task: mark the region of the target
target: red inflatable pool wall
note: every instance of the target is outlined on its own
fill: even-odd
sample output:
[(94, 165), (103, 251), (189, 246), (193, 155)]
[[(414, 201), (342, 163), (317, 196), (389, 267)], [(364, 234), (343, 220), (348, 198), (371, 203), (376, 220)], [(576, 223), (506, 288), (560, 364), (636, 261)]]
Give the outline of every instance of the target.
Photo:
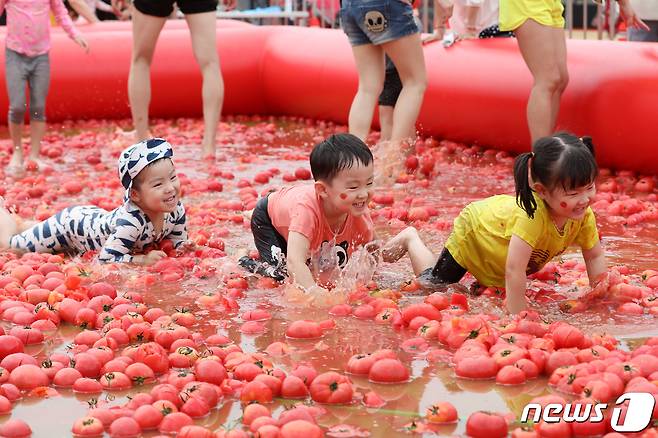
[[(226, 88), (223, 114), (255, 114), (294, 115), (345, 122), (357, 85), (357, 78), (350, 47), (342, 31), (312, 28), (255, 26), (225, 20), (218, 22), (217, 42)], [(600, 165), (658, 174), (657, 154), (654, 144), (658, 127), (658, 44), (568, 40), (570, 84), (563, 98), (558, 128), (593, 136), (597, 149)], [(435, 43), (425, 48), (429, 83), (419, 121), (419, 129), (426, 134), (518, 152), (530, 148), (524, 110), (532, 80), (513, 39), (463, 41), (448, 50)], [(91, 51), (87, 56), (60, 31), (53, 31), (51, 90), (48, 101), (49, 120), (88, 118), (114, 118), (129, 117), (126, 87), (132, 38), (128, 22), (82, 28), (90, 41)], [(193, 56), (188, 32), (182, 22), (167, 24), (158, 43), (152, 69), (151, 117), (201, 116), (200, 74)], [(5, 85), (0, 83), (0, 107), (7, 108)], [(6, 111), (0, 109), (0, 116), (6, 124)]]

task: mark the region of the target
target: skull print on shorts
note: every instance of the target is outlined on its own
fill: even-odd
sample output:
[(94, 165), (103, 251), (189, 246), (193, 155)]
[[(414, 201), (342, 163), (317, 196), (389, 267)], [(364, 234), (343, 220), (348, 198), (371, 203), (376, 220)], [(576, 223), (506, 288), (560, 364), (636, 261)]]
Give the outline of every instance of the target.
[(387, 25), (387, 21), (383, 14), (380, 11), (375, 10), (366, 12), (364, 19), (364, 23), (367, 29), (371, 32), (378, 33), (382, 32), (386, 29)]

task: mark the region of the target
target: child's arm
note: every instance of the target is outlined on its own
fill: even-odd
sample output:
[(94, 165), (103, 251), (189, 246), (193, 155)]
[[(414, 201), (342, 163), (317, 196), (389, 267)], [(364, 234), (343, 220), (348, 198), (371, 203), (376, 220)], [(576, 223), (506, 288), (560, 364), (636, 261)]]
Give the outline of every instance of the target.
[(57, 22), (64, 30), (70, 38), (88, 52), (89, 47), (86, 40), (77, 30), (74, 26), (62, 1), (63, 0), (50, 0), (51, 9), (55, 16)]
[(100, 21), (84, 0), (69, 0), (69, 3), (72, 8), (89, 23), (96, 23)]
[(596, 283), (607, 270), (605, 255), (603, 248), (598, 241), (591, 249), (582, 251), (583, 257), (585, 262), (589, 280), (592, 288), (596, 286)]
[(113, 13), (113, 9), (111, 5), (106, 3), (101, 0), (96, 0), (95, 5), (97, 10), (101, 10), (100, 11)]
[(131, 255), (135, 243), (141, 234), (141, 230), (131, 222), (125, 219), (119, 218), (117, 221), (115, 232), (108, 237), (99, 254), (99, 261), (104, 263), (108, 262), (127, 263), (133, 263), (141, 265), (150, 265), (167, 256), (163, 251), (152, 251), (145, 255)]
[(174, 227), (172, 231), (166, 238), (172, 241), (174, 248), (177, 248), (188, 240), (188, 234), (186, 224), (186, 215), (184, 207), (180, 203), (176, 211), (176, 215)]
[(512, 235), (509, 246), (505, 270), (506, 306), (509, 312), (515, 314), (527, 308), (527, 302), (525, 297), (527, 280), (526, 270), (533, 248), (526, 242), (516, 235)]
[(306, 290), (315, 289), (314, 292), (326, 292), (326, 290), (318, 286), (315, 281), (311, 272), (306, 263), (310, 248), (310, 243), (307, 237), (300, 233), (291, 231), (289, 234), (287, 244), (287, 264), (288, 272), (295, 283), (301, 286)]

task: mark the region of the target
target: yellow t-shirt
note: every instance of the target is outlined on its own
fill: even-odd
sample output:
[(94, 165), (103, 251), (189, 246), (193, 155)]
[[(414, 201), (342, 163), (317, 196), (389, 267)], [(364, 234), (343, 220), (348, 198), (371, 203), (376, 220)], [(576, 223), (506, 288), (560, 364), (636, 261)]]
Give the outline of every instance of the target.
[(515, 197), (508, 195), (498, 195), (467, 205), (455, 220), (453, 230), (445, 245), (457, 262), (469, 272), (484, 286), (505, 287), (505, 269), (509, 243), (512, 235), (516, 235), (533, 247), (532, 253), (526, 271), (529, 274), (539, 271), (549, 260), (562, 253), (572, 244), (578, 245), (584, 250), (591, 249), (599, 240), (594, 214), (591, 208), (587, 209), (583, 218), (579, 220), (568, 219), (561, 233), (557, 230), (543, 201), (535, 195), (537, 202), (537, 208), (532, 219), (516, 204)]

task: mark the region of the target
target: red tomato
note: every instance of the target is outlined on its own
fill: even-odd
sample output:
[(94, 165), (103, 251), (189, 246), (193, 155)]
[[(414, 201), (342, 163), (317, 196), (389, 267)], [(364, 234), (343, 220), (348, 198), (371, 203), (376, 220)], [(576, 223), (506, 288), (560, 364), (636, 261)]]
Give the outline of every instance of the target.
[(428, 422), (438, 424), (445, 424), (456, 423), (458, 420), (458, 415), (457, 411), (453, 405), (449, 402), (439, 402), (427, 408), (425, 413), (425, 417)]
[(215, 434), (214, 434), (209, 430), (201, 426), (193, 425), (189, 425), (182, 427), (176, 436), (178, 438), (215, 438)]
[(286, 336), (290, 338), (297, 339), (309, 339), (318, 338), (322, 336), (323, 332), (321, 327), (316, 322), (305, 320), (298, 320), (300, 321), (295, 321), (287, 328), (286, 332)]
[(247, 403), (255, 401), (261, 403), (269, 403), (272, 401), (273, 395), (271, 390), (265, 383), (257, 381), (251, 381), (244, 385), (241, 392), (240, 396), (240, 400), (245, 403)]
[(458, 362), (455, 368), (455, 373), (458, 377), (470, 379), (490, 379), (495, 377), (498, 371), (498, 365), (494, 359), (485, 355), (477, 355), (479, 356), (466, 357)]
[(281, 387), (281, 396), (285, 398), (306, 398), (309, 394), (308, 388), (305, 384), (303, 380), (296, 376), (292, 375), (287, 375), (283, 381)]
[(187, 414), (180, 412), (174, 412), (165, 416), (161, 422), (158, 428), (160, 433), (167, 434), (178, 433), (182, 428), (186, 426), (193, 425), (193, 420)]
[(295, 420), (283, 425), (280, 430), (280, 434), (281, 438), (323, 438), (324, 434), (321, 428), (314, 423), (303, 420)]
[(246, 406), (243, 411), (242, 423), (248, 426), (257, 418), (262, 417), (270, 417), (270, 412), (268, 408), (258, 403), (253, 403)]
[(481, 411), (478, 411), (471, 414), (468, 418), (466, 425), (466, 433), (469, 437), (476, 438), (503, 438), (508, 436), (508, 424), (504, 417), (498, 414)]
[(104, 432), (104, 428), (103, 423), (98, 419), (90, 416), (77, 419), (72, 428), (72, 432), (75, 436), (86, 437), (98, 437), (102, 436)]
[(40, 386), (48, 386), (50, 382), (46, 374), (38, 366), (31, 364), (24, 365), (20, 365), (11, 371), (9, 382), (22, 390), (30, 390)]
[(501, 368), (498, 372), (496, 376), (496, 383), (504, 385), (517, 385), (524, 384), (527, 379), (525, 372), (521, 369), (515, 366), (511, 365), (506, 365)]
[(342, 404), (351, 402), (353, 395), (353, 388), (350, 380), (345, 376), (335, 372), (326, 372), (319, 375), (314, 379), (309, 388), (312, 399), (318, 403), (335, 404)]
[(369, 380), (373, 382), (394, 383), (405, 382), (409, 380), (409, 370), (397, 359), (385, 358), (374, 362), (370, 369), (368, 376)]
[(346, 372), (356, 375), (365, 375), (369, 374), (370, 370), (376, 359), (371, 355), (367, 354), (366, 355), (358, 354), (353, 356), (348, 360)]
[(0, 436), (10, 438), (26, 438), (31, 436), (32, 431), (28, 424), (23, 421), (19, 419), (7, 419), (0, 427)]

